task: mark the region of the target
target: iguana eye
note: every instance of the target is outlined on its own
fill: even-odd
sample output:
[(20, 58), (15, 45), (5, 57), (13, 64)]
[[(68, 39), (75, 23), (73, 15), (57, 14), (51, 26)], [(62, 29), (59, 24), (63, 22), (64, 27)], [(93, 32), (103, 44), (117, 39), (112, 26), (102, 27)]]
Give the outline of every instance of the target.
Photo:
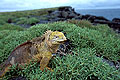
[(55, 36), (55, 38), (59, 38), (59, 36)]

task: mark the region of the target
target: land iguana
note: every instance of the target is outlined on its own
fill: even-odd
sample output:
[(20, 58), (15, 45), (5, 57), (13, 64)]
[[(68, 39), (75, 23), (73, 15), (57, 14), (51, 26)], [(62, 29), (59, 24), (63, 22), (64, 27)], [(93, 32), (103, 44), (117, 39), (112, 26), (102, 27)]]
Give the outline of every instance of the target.
[(58, 31), (54, 31), (48, 30), (49, 31), (45, 31), (47, 32), (41, 36), (43, 37), (38, 37), (28, 41), (16, 47), (11, 53), (7, 60), (0, 65), (1, 70), (0, 71), (0, 77), (2, 77), (6, 74), (5, 73), (9, 71), (11, 66), (15, 64), (19, 64), (16, 66), (18, 67), (22, 66), (20, 65), (25, 66), (27, 64), (28, 64), (32, 61), (40, 62), (40, 70), (42, 70), (43, 72), (44, 68), (47, 68), (47, 63), (48, 65), (50, 58), (51, 60), (52, 54), (52, 53), (56, 53), (56, 52), (59, 47), (59, 45), (63, 43), (67, 40), (63, 33)]

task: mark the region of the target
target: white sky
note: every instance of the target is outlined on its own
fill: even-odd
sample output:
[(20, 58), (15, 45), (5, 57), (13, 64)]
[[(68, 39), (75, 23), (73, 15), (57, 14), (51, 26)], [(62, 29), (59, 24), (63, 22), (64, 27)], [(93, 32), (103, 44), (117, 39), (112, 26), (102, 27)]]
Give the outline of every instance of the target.
[(98, 8), (120, 8), (120, 0), (0, 0), (0, 11), (3, 10), (18, 10), (33, 9), (47, 8), (51, 7), (66, 6), (71, 6), (76, 9), (76, 8), (85, 9), (89, 8), (93, 9)]

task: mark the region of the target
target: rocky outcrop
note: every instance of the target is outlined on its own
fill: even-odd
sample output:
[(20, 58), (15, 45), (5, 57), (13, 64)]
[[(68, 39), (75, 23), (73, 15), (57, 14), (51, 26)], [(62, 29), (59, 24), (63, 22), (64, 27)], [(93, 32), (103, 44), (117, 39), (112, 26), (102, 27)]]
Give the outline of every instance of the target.
[(49, 19), (53, 18), (51, 19), (53, 20), (58, 19), (64, 21), (62, 20), (73, 19), (80, 19), (81, 17), (81, 15), (75, 12), (73, 8), (68, 6), (69, 7), (59, 7), (58, 10), (54, 11), (48, 11)]
[[(26, 24), (22, 25), (22, 23), (20, 26), (28, 28), (31, 26), (38, 24), (41, 24), (54, 22), (59, 21), (63, 21), (71, 19), (76, 20), (86, 20), (90, 21), (93, 25), (102, 24), (106, 24), (111, 28), (112, 28), (119, 33), (120, 33), (120, 18), (114, 18), (112, 21), (105, 18), (106, 17), (100, 16), (91, 15), (89, 14), (83, 15), (76, 12), (75, 13), (75, 9), (69, 6), (64, 6), (66, 7), (60, 7), (56, 10), (49, 10), (47, 15), (40, 16), (36, 16), (34, 14), (34, 16), (32, 15), (27, 17), (27, 18), (31, 18), (32, 17), (38, 19), (39, 19), (39, 21), (34, 23), (34, 22), (30, 24), (24, 25)], [(17, 24), (15, 23), (14, 23), (12, 19), (9, 18), (7, 21), (7, 23), (13, 24)]]
[(118, 32), (119, 34), (120, 32), (120, 19), (119, 18), (115, 18), (111, 21), (101, 16), (97, 16), (89, 15), (82, 15), (82, 21), (83, 19), (88, 20), (92, 23), (96, 25), (97, 24), (108, 24), (108, 26), (112, 28)]
[(87, 20), (91, 22), (92, 23), (94, 24), (92, 25), (101, 24), (108, 24), (108, 26), (112, 28), (118, 32), (119, 34), (120, 32), (120, 19), (119, 18), (115, 18), (111, 21), (102, 16), (97, 16), (88, 14), (84, 15), (82, 15), (80, 14), (75, 12), (74, 8), (73, 8), (69, 6), (65, 6), (67, 7), (59, 7), (58, 10), (54, 11), (48, 11), (48, 18), (49, 16), (48, 21), (54, 22), (55, 21), (62, 21), (70, 19), (85, 20)]

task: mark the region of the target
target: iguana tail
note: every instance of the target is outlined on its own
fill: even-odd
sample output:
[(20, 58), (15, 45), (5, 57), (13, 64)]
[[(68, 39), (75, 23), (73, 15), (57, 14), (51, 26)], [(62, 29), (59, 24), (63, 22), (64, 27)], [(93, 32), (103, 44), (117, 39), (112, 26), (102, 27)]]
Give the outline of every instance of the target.
[(5, 74), (5, 73), (9, 71), (9, 67), (12, 65), (7, 65), (3, 63), (1, 64), (0, 65), (0, 78), (2, 78)]

